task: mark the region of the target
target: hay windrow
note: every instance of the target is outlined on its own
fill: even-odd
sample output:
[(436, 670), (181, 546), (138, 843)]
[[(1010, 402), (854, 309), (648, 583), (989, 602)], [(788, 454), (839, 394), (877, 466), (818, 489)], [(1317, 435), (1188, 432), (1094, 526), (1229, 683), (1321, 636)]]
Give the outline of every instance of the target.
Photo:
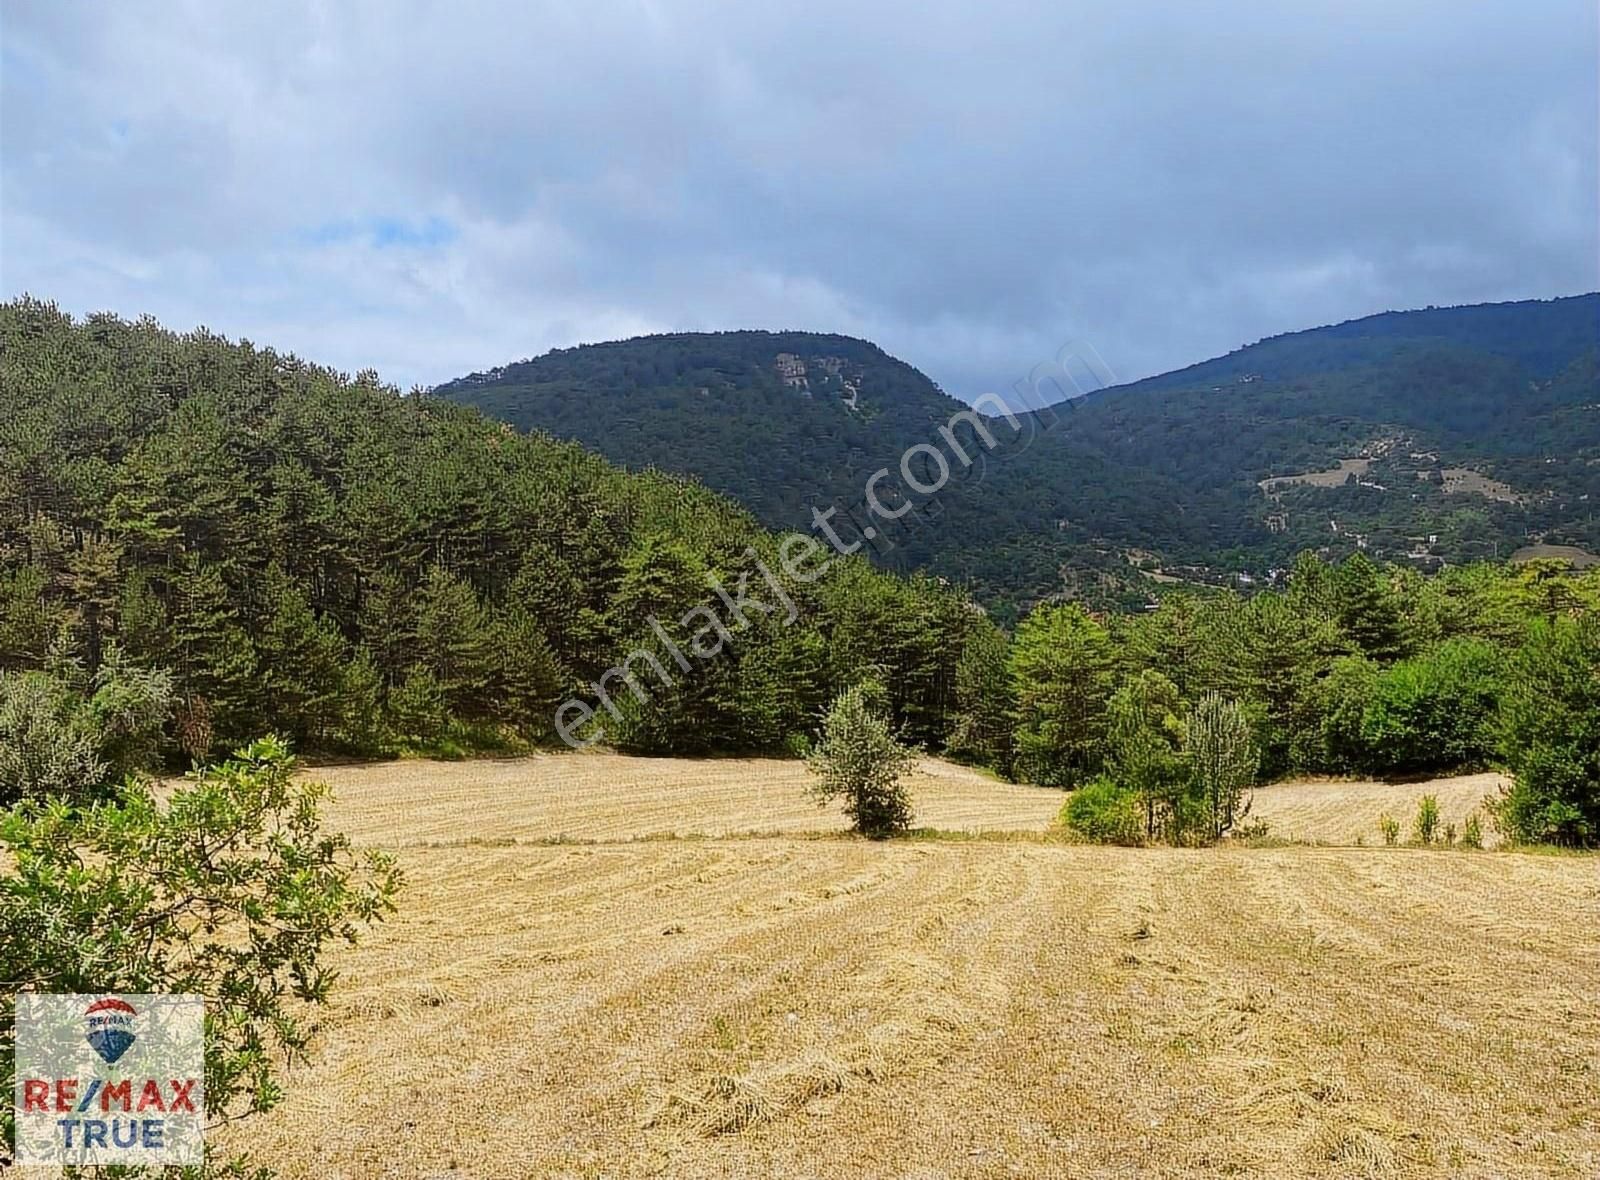
[[(311, 1061), (291, 1069), (281, 1107), (218, 1135), (289, 1180), (525, 1175), (843, 1180), (869, 1176), (1058, 1176), (1476, 1178), (1593, 1180), (1599, 1158), (1600, 908), (1594, 858), (1327, 848), (1123, 849), (974, 840), (869, 842), (835, 838), (611, 839), (625, 814), (599, 818), (601, 841), (422, 846), (441, 831), (547, 814), (548, 801), (457, 796), (451, 807), (412, 804), (427, 784), (404, 777), (363, 787), (356, 804), (397, 848), (411, 883), (394, 919), (334, 958), (342, 981), (318, 1021)], [(645, 767), (656, 783), (619, 784), (695, 812), (758, 818), (771, 784), (751, 781), (738, 799), (722, 761)]]

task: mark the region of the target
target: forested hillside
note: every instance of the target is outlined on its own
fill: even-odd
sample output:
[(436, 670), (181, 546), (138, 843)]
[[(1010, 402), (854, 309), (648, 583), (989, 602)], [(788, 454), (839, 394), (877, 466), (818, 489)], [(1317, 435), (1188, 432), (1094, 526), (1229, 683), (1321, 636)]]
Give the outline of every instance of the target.
[[(843, 695), (880, 709), (895, 738), (1047, 786), (1096, 786), (1074, 805), (1139, 816), (1140, 835), (1186, 841), (1225, 830), (1204, 769), (1220, 749), (1233, 786), (1295, 772), (1406, 774), (1499, 764), (1518, 774), (1504, 821), (1518, 838), (1587, 842), (1600, 834), (1600, 572), (1480, 563), (1431, 576), (1357, 555), (1334, 566), (1302, 553), (1276, 591), (1169, 593), (1158, 609), (1121, 615), (1052, 600), (1007, 630), (957, 588), (922, 574), (904, 578), (819, 549), (807, 572), (790, 563), (792, 544), (700, 484), (653, 472), (627, 474), (573, 444), (515, 432), (471, 409), (385, 387), (371, 372), (352, 379), (265, 348), (98, 315), (77, 323), (48, 305), (25, 300), (0, 309), (0, 796), (72, 793), (154, 759), (198, 758), (272, 730), (311, 750), (459, 752), (553, 742), (560, 702), (588, 699), (624, 659), (644, 684), (634, 692), (613, 683), (614, 714), (594, 709), (609, 745), (648, 753), (802, 749), (813, 740), (825, 705)], [(724, 587), (745, 578), (765, 604), (740, 625)]]
[(1028, 419), (994, 425), (994, 447), (971, 446), (972, 466), (951, 461), (951, 482), (919, 512), (895, 522), (870, 524), (863, 508), (864, 485), (875, 469), (890, 468), (883, 496), (907, 498), (898, 465), (908, 448), (939, 442), (938, 429), (969, 407), (940, 391), (926, 376), (863, 340), (811, 333), (727, 332), (650, 337), (565, 350), (440, 386), (435, 395), (474, 405), (517, 426), (578, 440), (632, 469), (654, 468), (690, 474), (740, 501), (771, 527), (811, 529), (814, 511), (838, 510), (853, 541), (874, 526), (870, 550), (877, 564), (903, 572), (923, 569), (966, 585), (1005, 619), (1038, 594), (1072, 589), (1103, 601), (1141, 602), (1144, 592), (1102, 586), (1098, 566), (1127, 578), (1121, 556), (1095, 553), (1100, 537), (1154, 549), (1175, 543), (1192, 553), (1219, 551), (1239, 542), (1219, 503), (1207, 509), (1197, 502), (1207, 498), (1148, 468), (1119, 469), (1067, 430), (1043, 431)]
[(1538, 377), (1550, 377), (1578, 357), (1600, 348), (1600, 295), (1385, 312), (1332, 325), (1273, 336), (1220, 357), (1118, 388), (1126, 390), (1157, 388), (1209, 389), (1225, 381), (1248, 375), (1273, 381), (1367, 367), (1403, 354), (1435, 349), (1461, 349), (1511, 362)]
[(1282, 565), (1308, 547), (1336, 555), (1357, 550), (1434, 569), (1440, 562), (1506, 555), (1533, 541), (1600, 547), (1600, 295), (1555, 300), (1392, 313), (1271, 339), (1202, 365), (1085, 398), (1072, 422), (1108, 459), (1132, 466), (1160, 466), (1188, 490), (1225, 496), (1247, 526), (1246, 541), (1225, 563), (1259, 572), (1262, 564)]
[[(33, 686), (34, 708), (85, 729), (105, 726), (76, 712), (76, 699), (169, 691), (174, 701), (166, 738), (198, 757), (274, 729), (306, 746), (376, 752), (548, 739), (554, 707), (643, 643), (657, 643), (648, 616), (670, 621), (713, 597), (708, 575), (732, 582), (760, 556), (776, 571), (775, 542), (745, 511), (696, 483), (657, 473), (629, 475), (573, 444), (517, 434), (465, 407), (403, 395), (366, 372), (352, 379), (272, 350), (100, 315), (77, 323), (48, 305), (24, 299), (0, 308), (0, 669), (53, 673)], [(922, 741), (938, 746), (950, 722), (956, 665), (975, 615), (961, 596), (926, 579), (896, 580), (855, 559), (837, 561), (822, 580), (788, 585), (800, 615), (791, 626), (760, 618), (692, 681), (638, 703), (624, 690), (627, 717), (607, 734), (616, 744), (657, 749), (777, 748), (808, 731), (824, 700), (874, 667), (892, 684), (895, 717)], [(160, 684), (130, 684), (131, 669), (161, 675)]]
[[(904, 570), (920, 568), (959, 580), (1005, 618), (1041, 597), (1066, 590), (1109, 604), (1138, 602), (1156, 589), (1134, 566), (1211, 583), (1243, 571), (1259, 577), (1308, 547), (1334, 559), (1357, 550), (1434, 569), (1441, 562), (1507, 555), (1533, 540), (1600, 548), (1600, 376), (1600, 295), (1547, 301), (1391, 313), (1264, 341), (1214, 361), (1028, 416), (1021, 434), (996, 420), (997, 445), (940, 491), (920, 528), (899, 527), (873, 547), (881, 564)], [(937, 429), (963, 408), (920, 373), (862, 340), (807, 333), (727, 332), (662, 336), (567, 349), (446, 384), (435, 392), (513, 422), (584, 442), (621, 464), (689, 473), (741, 501), (770, 527), (810, 527), (812, 509), (859, 507), (866, 478), (920, 443), (938, 442)]]

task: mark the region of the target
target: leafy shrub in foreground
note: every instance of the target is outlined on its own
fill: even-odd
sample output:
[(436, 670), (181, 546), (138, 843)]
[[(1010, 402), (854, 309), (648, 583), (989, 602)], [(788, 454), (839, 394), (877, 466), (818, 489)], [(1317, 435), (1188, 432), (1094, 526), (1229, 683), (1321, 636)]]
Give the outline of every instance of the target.
[[(14, 1072), (13, 1012), (16, 991), (196, 993), (207, 997), (205, 1095), (212, 1118), (233, 1118), (269, 1109), (281, 1095), (275, 1075), (280, 1063), (302, 1057), (312, 1030), (300, 1023), (288, 1000), (324, 1002), (336, 975), (321, 961), (329, 943), (354, 940), (361, 928), (391, 913), (401, 878), (391, 859), (378, 851), (357, 855), (345, 837), (320, 831), (318, 807), (328, 788), (293, 778), (294, 763), (282, 741), (267, 738), (239, 751), (234, 759), (199, 772), (160, 803), (147, 783), (129, 780), (111, 800), (77, 808), (62, 798), (27, 800), (0, 816), (0, 856), (15, 866), (0, 882), (0, 1084), (10, 1091)], [(10, 1108), (0, 1118), (0, 1136), (10, 1138)]]

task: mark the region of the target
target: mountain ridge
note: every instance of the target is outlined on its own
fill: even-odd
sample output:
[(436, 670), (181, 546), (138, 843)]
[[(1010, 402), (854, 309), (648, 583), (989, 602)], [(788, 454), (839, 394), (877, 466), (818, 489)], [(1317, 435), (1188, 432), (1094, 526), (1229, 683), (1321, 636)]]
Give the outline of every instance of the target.
[[(1161, 387), (1183, 388), (1247, 370), (1240, 362), (1248, 358), (1257, 366), (1260, 358), (1296, 341), (1314, 337), (1329, 340), (1365, 340), (1380, 341), (1402, 335), (1409, 340), (1482, 344), (1486, 336), (1494, 338), (1500, 325), (1494, 321), (1530, 308), (1545, 308), (1560, 315), (1559, 334), (1566, 342), (1560, 350), (1566, 353), (1581, 351), (1581, 343), (1571, 340), (1586, 330), (1590, 348), (1600, 341), (1600, 291), (1545, 298), (1411, 309), (1391, 309), (1334, 323), (1274, 334), (1215, 356), (1160, 374), (1111, 386), (1085, 395), (1090, 397), (1115, 390)], [(1502, 347), (1484, 350), (1497, 355), (1510, 355), (1525, 362), (1545, 360), (1544, 352)], [(1417, 329), (1435, 325), (1451, 330), (1434, 332)], [(1470, 322), (1475, 334), (1466, 337), (1461, 330)], [(1297, 374), (1292, 370), (1272, 374), (1279, 379)]]
[[(1600, 403), (1600, 293), (1552, 299), (1391, 312), (1273, 337), (1195, 365), (1021, 414), (1027, 438), (1010, 438), (1005, 417), (982, 418), (1011, 446), (992, 449), (928, 503), (932, 526), (877, 554), (880, 564), (961, 579), (1004, 615), (1046, 596), (1069, 593), (1133, 603), (1161, 591), (1136, 568), (1182, 567), (1194, 581), (1267, 574), (1305, 547), (1336, 557), (1359, 548), (1428, 567), (1533, 542), (1600, 546), (1591, 502), (1600, 502), (1600, 414), (1584, 407)], [(469, 403), (514, 425), (573, 439), (628, 467), (655, 467), (692, 476), (742, 502), (768, 527), (807, 529), (826, 506), (859, 504), (865, 479), (925, 443), (970, 407), (873, 342), (832, 333), (735, 330), (654, 335), (556, 350), (435, 387), (434, 396)], [(1322, 477), (1345, 461), (1363, 468), (1344, 482)]]

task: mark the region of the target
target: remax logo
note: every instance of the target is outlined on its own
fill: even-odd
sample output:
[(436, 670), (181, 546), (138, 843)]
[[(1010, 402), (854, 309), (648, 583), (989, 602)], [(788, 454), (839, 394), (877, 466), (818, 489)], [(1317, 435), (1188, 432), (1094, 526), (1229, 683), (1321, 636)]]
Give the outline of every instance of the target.
[(138, 1014), (131, 1004), (117, 998), (105, 998), (92, 1003), (85, 1012), (86, 1038), (89, 1044), (106, 1063), (114, 1065), (137, 1039), (133, 1029), (133, 1019)]
[(62, 1167), (197, 1165), (203, 1163), (206, 1108), (204, 1085), (204, 998), (197, 995), (99, 993), (67, 994), (24, 993), (16, 998), (13, 1104), (15, 1162), (20, 1165)]

